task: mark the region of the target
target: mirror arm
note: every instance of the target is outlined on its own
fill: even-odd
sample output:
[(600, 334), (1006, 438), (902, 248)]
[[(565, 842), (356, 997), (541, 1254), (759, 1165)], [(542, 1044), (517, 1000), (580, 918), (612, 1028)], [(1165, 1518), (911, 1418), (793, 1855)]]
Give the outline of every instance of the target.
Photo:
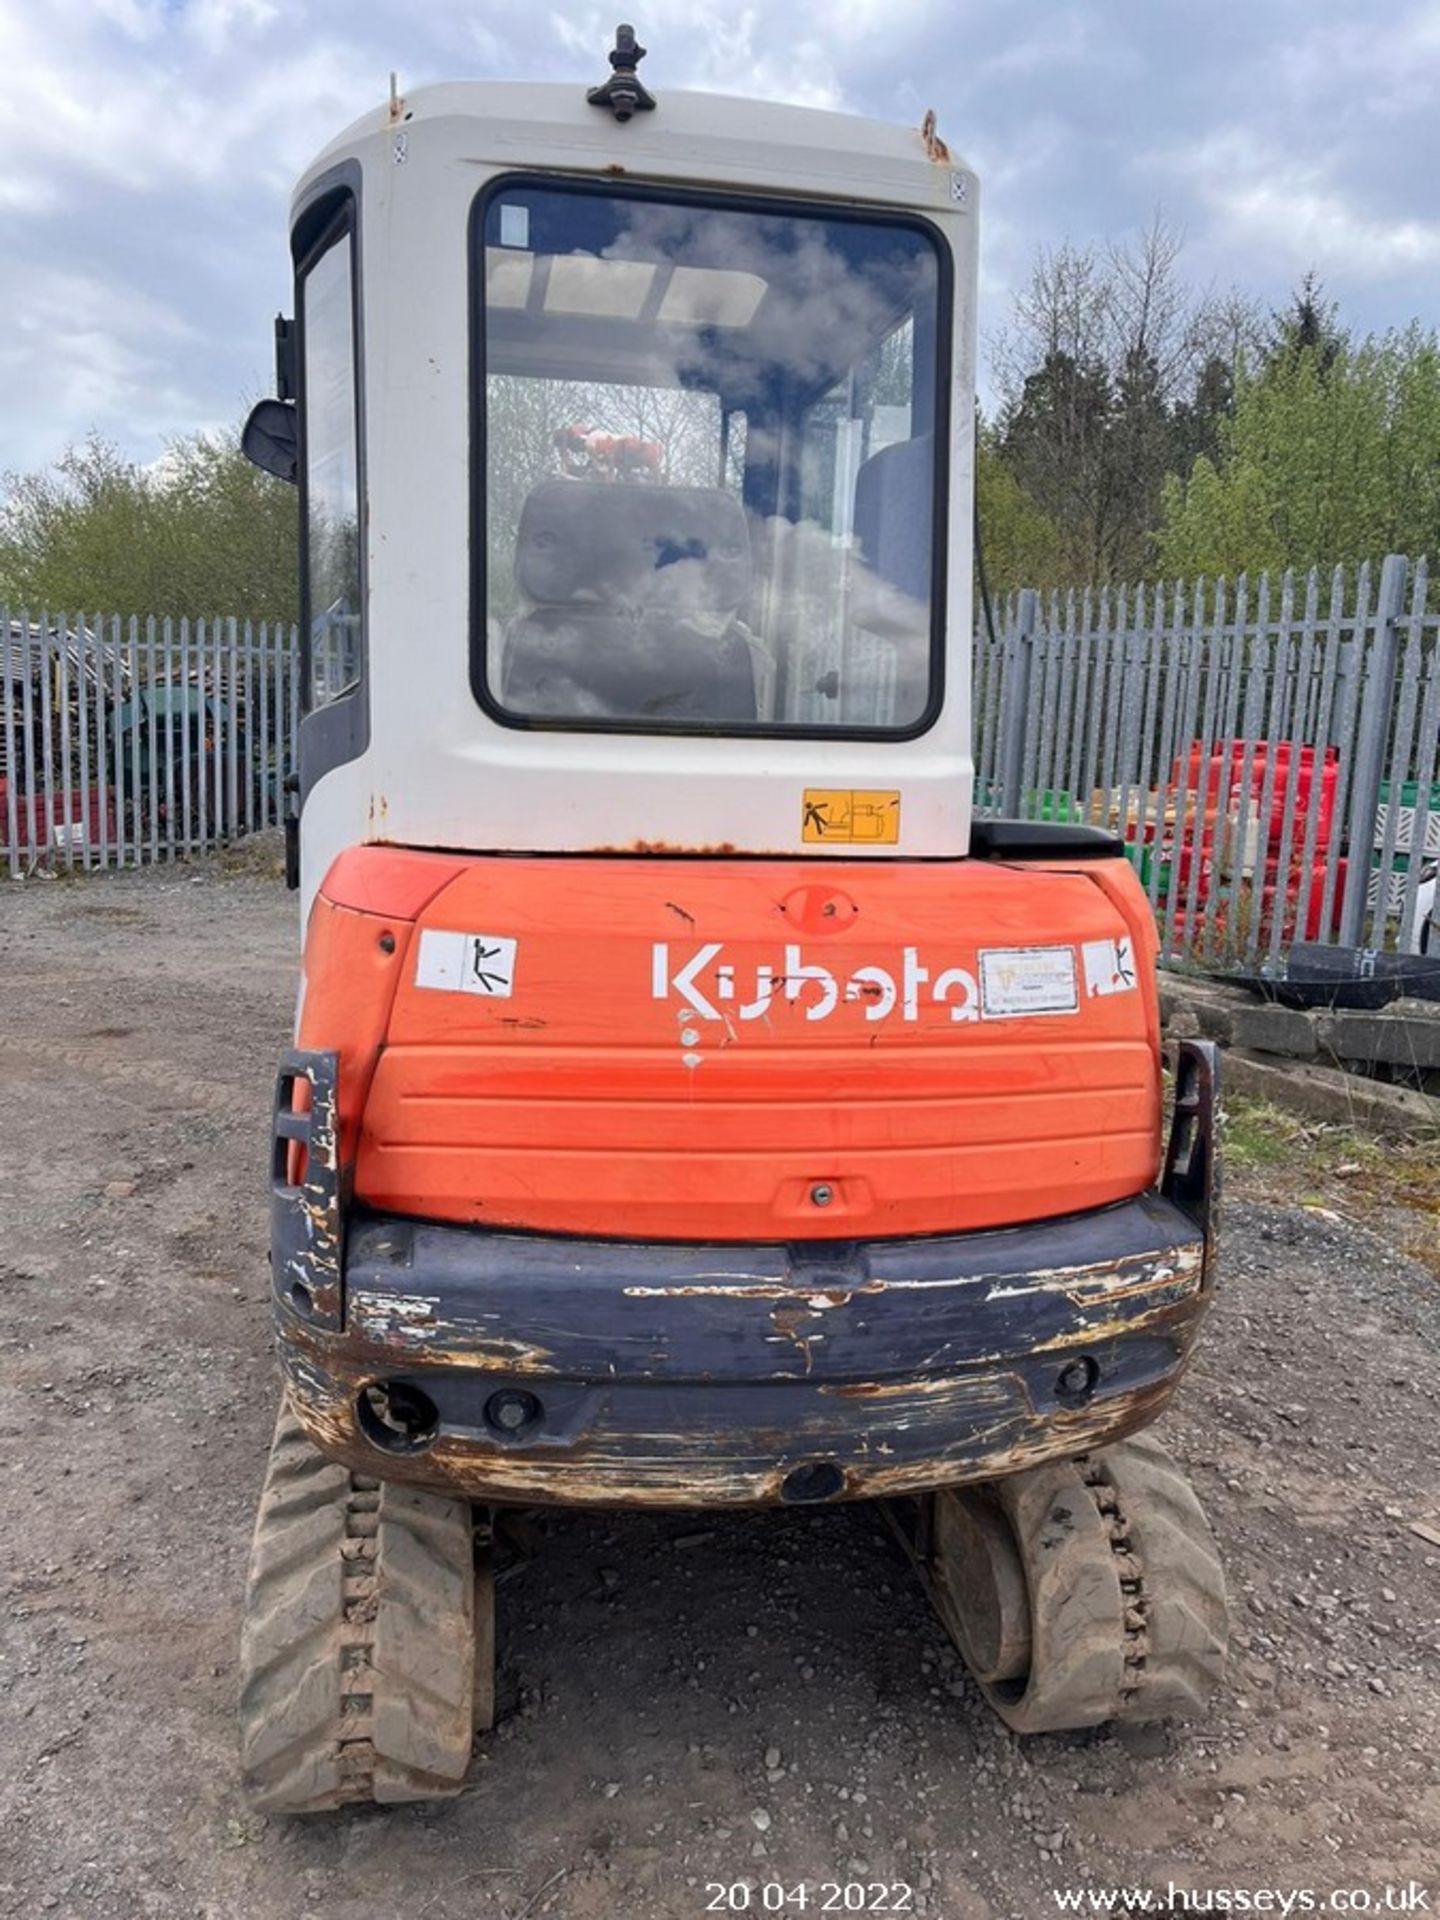
[(276, 394), (281, 401), (294, 401), (298, 398), (296, 324), (294, 319), (277, 313), (274, 320)]

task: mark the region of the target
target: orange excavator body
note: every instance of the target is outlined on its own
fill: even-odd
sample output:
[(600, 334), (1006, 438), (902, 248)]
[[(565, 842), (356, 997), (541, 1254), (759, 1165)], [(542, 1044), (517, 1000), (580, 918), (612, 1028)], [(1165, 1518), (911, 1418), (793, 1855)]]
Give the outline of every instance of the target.
[(848, 1239), (967, 1232), (1104, 1206), (1147, 1190), (1158, 1176), (1161, 1113), (1152, 935), (1144, 896), (1125, 860), (1015, 865), (979, 861), (829, 864), (809, 876), (791, 860), (442, 856), (363, 847), (340, 857), (311, 915), (300, 1044), (339, 1053), (342, 1158), (354, 1167), (353, 1199), (380, 1212), (529, 1232), (677, 1241)]

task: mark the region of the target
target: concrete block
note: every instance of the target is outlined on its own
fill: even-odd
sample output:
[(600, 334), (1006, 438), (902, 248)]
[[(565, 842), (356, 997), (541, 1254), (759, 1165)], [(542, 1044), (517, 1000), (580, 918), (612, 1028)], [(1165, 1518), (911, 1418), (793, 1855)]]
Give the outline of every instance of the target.
[(1287, 1060), (1234, 1048), (1226, 1053), (1221, 1065), (1222, 1085), (1227, 1092), (1245, 1094), (1326, 1122), (1353, 1125), (1378, 1134), (1411, 1137), (1432, 1136), (1440, 1146), (1440, 1100), (1311, 1062)]
[(1371, 1012), (1339, 1011), (1320, 1017), (1317, 1036), (1322, 1050), (1335, 1058), (1387, 1063), (1426, 1069), (1440, 1069), (1440, 1003), (1403, 999), (1382, 1010)]
[(1246, 1005), (1236, 1008), (1230, 1018), (1231, 1044), (1268, 1053), (1303, 1059), (1314, 1058), (1318, 1049), (1315, 1016), (1304, 1011), (1259, 1001), (1251, 1001)]
[(1162, 973), (1160, 977), (1160, 997), (1162, 1016), (1167, 1031), (1178, 1037), (1205, 1037), (1226, 1045), (1230, 1041), (1233, 1016), (1237, 1009), (1257, 1004), (1244, 990), (1185, 975)]

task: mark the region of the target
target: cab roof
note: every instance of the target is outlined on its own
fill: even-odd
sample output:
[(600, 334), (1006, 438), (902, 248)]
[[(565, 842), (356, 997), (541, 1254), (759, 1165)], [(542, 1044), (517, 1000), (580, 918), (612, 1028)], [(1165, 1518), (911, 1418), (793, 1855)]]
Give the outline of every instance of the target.
[(293, 202), (298, 209), (316, 180), (345, 159), (379, 158), (383, 145), (403, 132), (407, 159), (423, 155), (430, 132), (445, 155), (471, 164), (605, 174), (711, 185), (737, 185), (921, 208), (973, 204), (973, 173), (963, 162), (917, 128), (831, 111), (665, 87), (649, 72), (658, 107), (620, 124), (609, 111), (587, 104), (586, 85), (485, 80), (424, 86), (360, 117), (324, 149), (300, 181)]

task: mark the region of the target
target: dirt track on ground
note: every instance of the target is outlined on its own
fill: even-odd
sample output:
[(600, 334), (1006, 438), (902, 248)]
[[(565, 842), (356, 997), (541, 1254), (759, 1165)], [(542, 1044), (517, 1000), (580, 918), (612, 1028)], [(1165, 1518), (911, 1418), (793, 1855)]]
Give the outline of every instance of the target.
[(807, 1883), (817, 1913), (824, 1882), (905, 1883), (931, 1920), (1056, 1913), (1053, 1888), (1123, 1885), (1334, 1890), (1421, 1881), (1440, 1902), (1440, 1551), (1410, 1528), (1440, 1522), (1440, 1296), (1435, 1279), (1369, 1231), (1328, 1214), (1235, 1198), (1226, 1221), (1223, 1290), (1200, 1358), (1165, 1429), (1211, 1513), (1230, 1569), (1236, 1618), (1232, 1687), (1199, 1726), (1016, 1742), (988, 1718), (873, 1511), (753, 1517), (562, 1515), (536, 1521), (533, 1549), (499, 1587), (500, 1728), (481, 1744), (466, 1795), (438, 1808), (263, 1822), (237, 1794), (232, 1712), (239, 1590), (276, 1397), (268, 1335), (264, 1163), (273, 1062), (287, 1035), (293, 993), (294, 905), (267, 875), (211, 867), (5, 887), (0, 899), (0, 1519), (5, 1545), (0, 1633), (0, 1914), (340, 1920), (704, 1915), (712, 1882)]

